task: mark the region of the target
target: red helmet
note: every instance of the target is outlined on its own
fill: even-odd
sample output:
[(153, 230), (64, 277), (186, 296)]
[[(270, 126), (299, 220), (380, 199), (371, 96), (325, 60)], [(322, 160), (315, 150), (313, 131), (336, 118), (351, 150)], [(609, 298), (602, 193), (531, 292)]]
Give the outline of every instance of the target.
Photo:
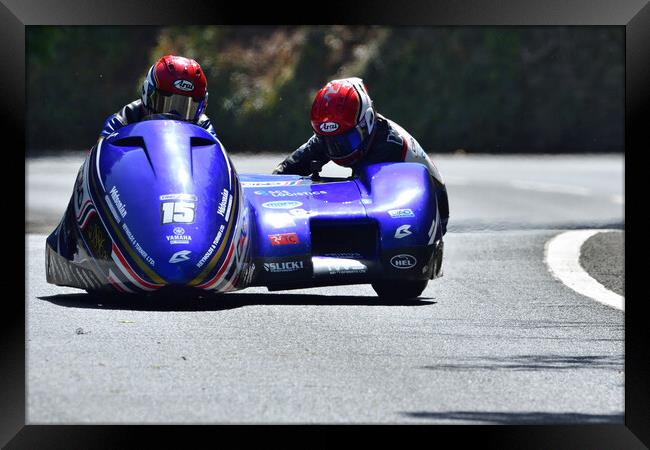
[(312, 105), (311, 114), (311, 125), (316, 134), (322, 137), (326, 145), (328, 155), (332, 161), (342, 166), (349, 167), (361, 159), (367, 150), (367, 144), (375, 124), (375, 113), (373, 105), (363, 81), (359, 78), (354, 77), (331, 81), (319, 90)]
[(143, 84), (141, 97), (143, 105), (153, 114), (174, 114), (185, 120), (197, 121), (207, 105), (207, 82), (204, 72), (196, 61), (180, 56), (166, 55), (159, 59), (149, 70)]

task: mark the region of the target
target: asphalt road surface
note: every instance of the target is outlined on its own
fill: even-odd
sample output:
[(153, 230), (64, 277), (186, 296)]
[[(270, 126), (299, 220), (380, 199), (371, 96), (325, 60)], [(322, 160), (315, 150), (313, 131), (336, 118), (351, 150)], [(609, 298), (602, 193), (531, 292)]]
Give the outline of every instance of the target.
[[(370, 286), (362, 285), (270, 292), (263, 288), (251, 288), (214, 299), (155, 302), (94, 301), (82, 291), (46, 284), (44, 272), (44, 240), (65, 210), (83, 155), (26, 160), (27, 422), (31, 424), (202, 423), (443, 423), (493, 424), (624, 423), (624, 312), (597, 302), (570, 289), (552, 276), (544, 260), (545, 243), (567, 229), (624, 228), (623, 155), (541, 156), (528, 157), (452, 156), (434, 158), (448, 185), (451, 216), (445, 242), (444, 277), (431, 281), (419, 300), (379, 302)], [(622, 231), (597, 234), (579, 261), (603, 283), (622, 294)], [(278, 161), (277, 155), (233, 156), (237, 171), (269, 173)], [(347, 174), (329, 163), (323, 175)]]

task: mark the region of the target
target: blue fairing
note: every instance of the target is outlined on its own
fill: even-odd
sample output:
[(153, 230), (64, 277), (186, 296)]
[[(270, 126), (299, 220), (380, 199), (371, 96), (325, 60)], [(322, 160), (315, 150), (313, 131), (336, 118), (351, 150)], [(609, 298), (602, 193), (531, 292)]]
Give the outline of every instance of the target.
[[(254, 212), (253, 253), (258, 269), (256, 282), (262, 285), (290, 287), (294, 284), (300, 284), (303, 278), (312, 283), (334, 283), (343, 280), (362, 282), (378, 278), (423, 279), (431, 276), (431, 259), (435, 243), (441, 239), (438, 213), (433, 182), (424, 165), (413, 163), (382, 163), (365, 167), (358, 178), (314, 180), (307, 177), (284, 175), (240, 175), (245, 195)], [(395, 259), (396, 255), (408, 255), (411, 261), (400, 267)], [(277, 266), (284, 262), (294, 264), (290, 267)], [(284, 235), (291, 235), (291, 242)]]
[(171, 285), (223, 292), (258, 285), (274, 289), (336, 284), (370, 283), (376, 280), (425, 280), (437, 274), (433, 261), (442, 236), (434, 185), (425, 167), (415, 163), (389, 163), (369, 165), (357, 177), (348, 179), (315, 179), (293, 175), (238, 174), (219, 140), (199, 126), (172, 120), (148, 120), (124, 127), (106, 137), (89, 154), (79, 172), (70, 204), (60, 224), (47, 239), (47, 277), (49, 282), (91, 290), (108, 289), (122, 293), (151, 292)]

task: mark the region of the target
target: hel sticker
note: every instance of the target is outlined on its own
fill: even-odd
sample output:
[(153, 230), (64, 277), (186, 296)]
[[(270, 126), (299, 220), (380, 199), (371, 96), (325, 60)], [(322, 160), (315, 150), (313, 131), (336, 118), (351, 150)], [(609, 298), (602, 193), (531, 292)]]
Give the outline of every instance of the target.
[(410, 226), (412, 225), (403, 225), (399, 227), (398, 227), (396, 231), (394, 237), (398, 239), (399, 239), (403, 238), (412, 234), (411, 230), (410, 232)]
[(262, 204), (263, 207), (273, 209), (289, 209), (296, 208), (302, 206), (302, 202), (294, 201), (274, 201), (268, 202)]
[(417, 260), (414, 256), (406, 254), (400, 254), (392, 257), (390, 261), (392, 266), (398, 269), (408, 269), (412, 268), (417, 264)]
[(319, 124), (319, 128), (322, 132), (329, 133), (336, 131), (339, 127), (339, 124), (335, 122), (327, 122)]
[(189, 260), (189, 256), (188, 255), (192, 252), (184, 249), (173, 254), (169, 261), (171, 263), (177, 263)]
[(412, 210), (410, 209), (394, 209), (396, 210), (391, 210), (387, 211), (391, 218), (396, 218), (413, 217), (415, 216)]
[(282, 233), (278, 234), (268, 235), (268, 237), (272, 245), (272, 246), (289, 245), (295, 245), (300, 242), (298, 236), (294, 231), (290, 233)]
[(187, 80), (179, 79), (181, 80), (176, 80), (173, 84), (173, 86), (180, 90), (185, 91), (190, 91), (194, 90), (194, 86), (192, 82), (188, 80)]

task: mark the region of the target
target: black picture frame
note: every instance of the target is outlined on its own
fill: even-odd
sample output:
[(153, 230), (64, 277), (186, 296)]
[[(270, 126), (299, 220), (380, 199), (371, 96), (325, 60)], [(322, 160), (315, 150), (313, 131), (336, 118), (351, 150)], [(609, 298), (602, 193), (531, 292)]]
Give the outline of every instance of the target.
[[(646, 206), (639, 181), (643, 167), (643, 152), (650, 148), (647, 130), (650, 90), (650, 5), (647, 0), (610, 1), (606, 0), (501, 0), (461, 0), (397, 2), (384, 0), (349, 2), (335, 1), (319, 4), (273, 3), (255, 4), (226, 2), (162, 0), (155, 1), (97, 0), (2, 0), (0, 7), (0, 33), (4, 66), (1, 84), (4, 137), (13, 137), (16, 142), (4, 146), (5, 171), (21, 165), (16, 148), (25, 148), (25, 26), (33, 25), (297, 24), (453, 25), (604, 25), (624, 27), (626, 52), (625, 137), (625, 226), (626, 234), (625, 259), (626, 267), (643, 266), (645, 233), (636, 220)], [(134, 446), (136, 436), (152, 447), (156, 441), (171, 446), (178, 442), (186, 446), (198, 439), (208, 437), (216, 446), (229, 435), (241, 444), (257, 439), (260, 434), (234, 427), (96, 426), (25, 426), (25, 305), (18, 300), (25, 294), (17, 280), (24, 279), (25, 259), (22, 266), (15, 262), (15, 255), (25, 255), (18, 239), (6, 239), (17, 242), (15, 250), (5, 250), (5, 286), (16, 286), (15, 295), (4, 295), (0, 360), (2, 365), (0, 443), (8, 448), (121, 448)], [(650, 392), (648, 388), (650, 352), (644, 321), (647, 317), (642, 290), (631, 275), (626, 278), (625, 347), (625, 425), (371, 427), (372, 436), (382, 439), (385, 432), (401, 431), (411, 439), (426, 438), (428, 443), (447, 437), (460, 446), (470, 442), (489, 448), (587, 448), (591, 449), (646, 448), (650, 443)], [(336, 445), (342, 442), (327, 427), (318, 426), (308, 429), (319, 436), (318, 446)], [(3, 177), (5, 199), (26, 199), (17, 192), (15, 179)], [(4, 230), (14, 237), (14, 229)], [(267, 431), (271, 427), (256, 427)]]

